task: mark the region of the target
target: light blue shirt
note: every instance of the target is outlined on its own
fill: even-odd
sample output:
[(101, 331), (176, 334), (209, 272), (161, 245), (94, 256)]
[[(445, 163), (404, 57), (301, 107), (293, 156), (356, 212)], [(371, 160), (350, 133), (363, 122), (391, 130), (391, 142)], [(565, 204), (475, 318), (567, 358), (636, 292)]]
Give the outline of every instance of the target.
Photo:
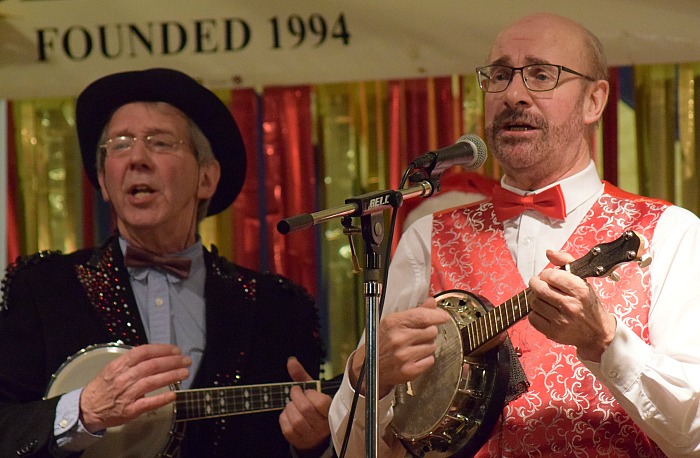
[[(181, 383), (183, 389), (189, 388), (201, 361), (205, 345), (205, 314), (204, 291), (206, 272), (201, 243), (198, 238), (196, 243), (183, 251), (172, 255), (192, 260), (189, 277), (183, 279), (159, 269), (149, 268), (128, 267), (130, 281), (149, 343), (167, 343), (177, 345), (184, 353), (192, 358), (189, 378)], [(126, 241), (122, 238), (119, 240), (123, 253), (126, 249)]]

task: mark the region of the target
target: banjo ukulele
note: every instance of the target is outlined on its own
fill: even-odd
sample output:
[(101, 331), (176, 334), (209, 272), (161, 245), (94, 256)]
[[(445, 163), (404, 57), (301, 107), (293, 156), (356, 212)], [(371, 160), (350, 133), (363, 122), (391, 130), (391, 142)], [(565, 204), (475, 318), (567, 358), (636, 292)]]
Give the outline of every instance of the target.
[[(256, 413), (284, 409), (289, 399), (290, 390), (294, 386), (333, 394), (341, 382), (335, 380), (327, 381), (314, 380), (306, 382), (294, 382), (198, 389), (179, 390), (177, 386), (164, 387), (151, 393), (155, 394), (172, 390), (177, 394), (174, 403), (144, 414), (124, 425), (107, 428), (104, 437), (83, 451), (82, 458), (135, 458), (176, 457), (181, 441), (184, 437), (186, 421)], [(51, 378), (44, 398), (48, 399), (84, 386), (90, 381), (110, 362), (128, 351), (133, 347), (117, 342), (86, 347), (67, 359)]]
[[(528, 302), (529, 288), (494, 308), (485, 298), (460, 290), (447, 290), (436, 295), (437, 305), (449, 312), (452, 319), (438, 327), (437, 347), (434, 366), (411, 382), (396, 387), (393, 419), (389, 427), (413, 456), (434, 458), (453, 456), (472, 457), (487, 440), (503, 408), (509, 378), (510, 352), (496, 337), (528, 314), (531, 310)], [(632, 231), (626, 231), (616, 240), (598, 245), (581, 258), (561, 268), (582, 278), (609, 276), (614, 279), (620, 277), (613, 271), (622, 263), (636, 261), (644, 268), (651, 262), (650, 256), (641, 254), (646, 250), (646, 239)]]

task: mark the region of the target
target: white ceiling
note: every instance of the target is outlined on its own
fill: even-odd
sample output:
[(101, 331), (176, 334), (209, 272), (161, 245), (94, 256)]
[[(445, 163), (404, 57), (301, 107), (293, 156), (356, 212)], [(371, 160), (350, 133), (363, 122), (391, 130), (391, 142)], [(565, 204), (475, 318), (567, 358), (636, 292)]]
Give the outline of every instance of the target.
[[(283, 85), (416, 77), (470, 72), (483, 61), (489, 45), (499, 29), (523, 15), (538, 11), (551, 11), (579, 21), (600, 37), (606, 48), (610, 65), (700, 62), (700, 0), (490, 0), (197, 0), (0, 0), (0, 97), (16, 98), (75, 95), (91, 80), (109, 72), (156, 66), (174, 67), (190, 73), (212, 87)], [(319, 14), (332, 24), (342, 13), (351, 36), (346, 46), (339, 39), (327, 39), (322, 45), (314, 47), (312, 34), (297, 49), (291, 46), (292, 36), (285, 34), (286, 19), (293, 15), (308, 18), (313, 14)], [(153, 51), (150, 55), (142, 46), (110, 59), (99, 54), (99, 26), (105, 26), (114, 33), (118, 24), (131, 24), (143, 31), (153, 26)], [(231, 18), (242, 19), (250, 26), (251, 38), (245, 49), (235, 52), (224, 51), (225, 20)], [(159, 31), (164, 22), (183, 25), (188, 41), (182, 52), (171, 55), (163, 55)], [(63, 37), (70, 36), (75, 54), (81, 54), (84, 30), (93, 40), (93, 51), (86, 57), (69, 58), (63, 51)], [(196, 52), (194, 27), (198, 20), (211, 34), (202, 41), (208, 52)], [(43, 30), (51, 46), (46, 48), (47, 61), (38, 62), (38, 30)], [(272, 48), (272, 17), (278, 18), (282, 47)]]

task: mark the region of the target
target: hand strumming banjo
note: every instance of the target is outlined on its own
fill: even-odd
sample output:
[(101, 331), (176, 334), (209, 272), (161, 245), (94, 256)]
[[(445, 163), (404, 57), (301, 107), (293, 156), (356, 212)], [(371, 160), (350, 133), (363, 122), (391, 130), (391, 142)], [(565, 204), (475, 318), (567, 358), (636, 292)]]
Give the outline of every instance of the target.
[[(526, 316), (531, 310), (528, 301), (529, 288), (495, 308), (484, 299), (462, 290), (449, 290), (436, 295), (438, 306), (449, 312), (453, 319), (438, 327), (437, 348), (433, 367), (413, 381), (397, 387), (394, 404), (394, 417), (390, 426), (407, 450), (415, 456), (424, 457), (471, 456), (477, 452), (488, 438), (503, 408), (509, 373), (509, 351), (494, 338)], [(612, 242), (598, 245), (583, 257), (561, 268), (583, 278), (589, 277), (618, 276), (614, 271), (621, 263), (636, 261), (644, 268), (651, 260), (643, 254), (646, 248), (646, 239), (632, 231), (628, 231)]]
[[(340, 381), (322, 381), (278, 383), (203, 389), (178, 390), (174, 385), (154, 392), (159, 393), (170, 389), (176, 392), (176, 401), (157, 410), (144, 414), (125, 425), (108, 428), (104, 437), (85, 450), (81, 458), (146, 458), (175, 456), (184, 435), (185, 421), (255, 413), (284, 409), (288, 401), (291, 388), (295, 386), (334, 394)], [(84, 386), (90, 381), (111, 361), (128, 351), (131, 347), (117, 343), (92, 345), (69, 357), (52, 377), (44, 398), (54, 397)]]

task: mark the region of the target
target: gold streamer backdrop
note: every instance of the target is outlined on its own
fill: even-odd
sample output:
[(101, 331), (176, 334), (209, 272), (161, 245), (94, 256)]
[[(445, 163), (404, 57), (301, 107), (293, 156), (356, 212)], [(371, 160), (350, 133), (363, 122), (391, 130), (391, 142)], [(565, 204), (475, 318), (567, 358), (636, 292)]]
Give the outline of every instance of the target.
[[(625, 190), (668, 200), (698, 213), (700, 205), (696, 143), (696, 82), (700, 76), (700, 64), (634, 66), (633, 105), (618, 102), (617, 143), (618, 184)], [(71, 252), (85, 245), (91, 238), (82, 233), (84, 208), (86, 199), (73, 116), (74, 99), (13, 100), (18, 187), (20, 253), (25, 254), (47, 249)], [(389, 148), (401, 150), (411, 129), (407, 118), (417, 113), (403, 113), (401, 105), (388, 106), (390, 91), (402, 91), (406, 82), (369, 81), (341, 84), (312, 86), (313, 143), (319, 152), (317, 160), (318, 209), (341, 205), (348, 197), (397, 185), (400, 178), (389, 166)], [(362, 295), (362, 275), (353, 273), (350, 258), (350, 245), (339, 220), (320, 225), (319, 285), (327, 322), (328, 376), (341, 372), (364, 326), (364, 301)], [(473, 133), (483, 137), (482, 96), (472, 75), (452, 77), (451, 97), (454, 114), (451, 127), (455, 140), (463, 133)], [(213, 242), (229, 259), (234, 257), (230, 236), (233, 218), (230, 210), (204, 221), (199, 231), (206, 246)], [(426, 112), (418, 113), (418, 122), (427, 127), (429, 149), (448, 145), (438, 143), (438, 130), (444, 121), (434, 108), (437, 95), (432, 79), (428, 79)], [(498, 167), (490, 159), (480, 172), (486, 175), (499, 178)], [(597, 159), (601, 173), (606, 152), (600, 148)], [(230, 91), (216, 91), (227, 103)], [(96, 226), (108, 226), (110, 221), (97, 221)], [(363, 242), (358, 238), (355, 244), (361, 248)]]

